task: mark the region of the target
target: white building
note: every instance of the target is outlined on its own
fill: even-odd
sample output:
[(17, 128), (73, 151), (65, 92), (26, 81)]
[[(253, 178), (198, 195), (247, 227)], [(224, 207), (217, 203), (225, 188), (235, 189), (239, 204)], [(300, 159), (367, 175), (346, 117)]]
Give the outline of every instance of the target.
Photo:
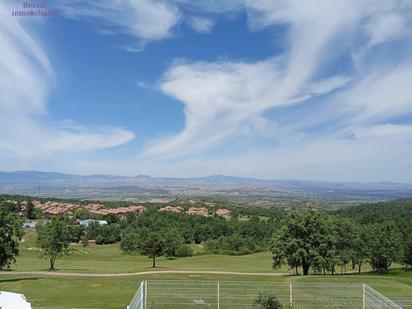
[(85, 220), (79, 220), (79, 224), (83, 226), (87, 227), (92, 223), (97, 223), (101, 226), (104, 225), (108, 225), (108, 222), (105, 220), (99, 220), (87, 219)]
[(28, 302), (23, 294), (15, 293), (10, 292), (0, 291), (0, 308), (3, 309), (32, 309), (31, 304)]

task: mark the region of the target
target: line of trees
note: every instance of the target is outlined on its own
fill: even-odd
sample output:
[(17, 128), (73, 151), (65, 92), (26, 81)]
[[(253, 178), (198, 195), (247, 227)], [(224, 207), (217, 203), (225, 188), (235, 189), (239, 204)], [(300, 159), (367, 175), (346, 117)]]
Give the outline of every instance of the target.
[(148, 231), (155, 231), (163, 235), (168, 235), (170, 231), (173, 231), (175, 238), (180, 240), (183, 244), (205, 244), (205, 249), (210, 253), (232, 254), (237, 255), (269, 250), (271, 236), (276, 228), (278, 220), (272, 217), (262, 221), (258, 216), (252, 216), (247, 220), (243, 221), (235, 219), (230, 220), (226, 220), (220, 217), (205, 217), (182, 214), (178, 214), (154, 211), (150, 211), (143, 215), (128, 215), (127, 218), (119, 223), (124, 236), (132, 231), (144, 238)]
[(402, 233), (393, 220), (379, 217), (369, 218), (363, 222), (358, 222), (349, 218), (333, 216), (326, 213), (308, 209), (310, 210), (291, 211), (283, 221), (281, 227), (274, 234), (271, 244), (271, 250), (273, 257), (273, 267), (277, 268), (286, 263), (298, 274), (301, 268), (304, 275), (308, 275), (311, 269), (314, 273), (335, 274), (338, 267), (345, 273), (348, 265), (360, 272), (364, 263), (369, 263), (373, 270), (379, 272), (387, 269), (395, 262), (411, 265), (411, 251), (410, 242), (403, 241)]
[[(156, 267), (156, 257), (163, 256), (170, 258), (190, 256), (194, 253), (189, 244), (204, 244), (207, 253), (230, 254), (244, 254), (271, 249), (274, 268), (287, 264), (298, 274), (318, 273), (333, 274), (340, 270), (343, 274), (349, 268), (360, 272), (366, 263), (370, 264), (373, 270), (378, 271), (386, 270), (394, 263), (401, 263), (407, 266), (412, 264), (412, 201), (401, 201), (381, 204), (351, 207), (335, 212), (327, 212), (308, 209), (291, 211), (283, 216), (262, 218), (254, 215), (243, 221), (236, 219), (228, 220), (218, 217), (206, 217), (160, 212), (155, 208), (142, 215), (128, 215), (125, 219), (107, 218), (109, 225), (90, 224), (87, 228), (74, 223), (76, 217), (89, 217), (88, 213), (78, 213), (71, 217), (57, 217), (37, 227), (38, 238), (37, 245), (43, 255), (48, 257), (51, 271), (55, 269), (55, 262), (58, 257), (69, 253), (70, 242), (80, 242), (86, 246), (91, 238), (102, 244), (120, 242), (121, 251), (128, 254), (143, 254), (153, 259), (153, 267)], [(18, 244), (23, 234), (21, 217), (29, 217), (30, 211), (18, 216), (21, 211), (18, 204), (0, 202), (0, 268), (9, 268), (18, 253)]]

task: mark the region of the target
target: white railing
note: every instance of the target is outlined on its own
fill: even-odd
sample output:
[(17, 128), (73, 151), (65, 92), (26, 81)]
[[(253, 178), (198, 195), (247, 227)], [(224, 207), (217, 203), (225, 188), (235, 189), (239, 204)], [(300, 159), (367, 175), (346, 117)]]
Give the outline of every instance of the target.
[(142, 281), (144, 282), (141, 282), (137, 291), (132, 299), (130, 303), (127, 307), (127, 309), (146, 309), (146, 304), (147, 296), (146, 298), (147, 292), (147, 281)]
[(351, 283), (321, 282), (307, 282), (265, 281), (261, 282), (249, 281), (220, 281), (155, 280), (141, 282), (138, 290), (127, 308), (132, 309), (199, 309), (203, 307), (210, 309), (218, 309), (253, 308), (257, 295), (262, 292), (266, 292), (275, 296), (282, 303), (283, 308), (322, 309), (338, 308), (343, 309), (402, 309), (402, 307), (365, 284)]
[(390, 298), (404, 309), (412, 309), (412, 296), (395, 296)]
[(372, 288), (365, 284), (363, 284), (363, 309), (402, 309), (402, 307), (397, 304)]

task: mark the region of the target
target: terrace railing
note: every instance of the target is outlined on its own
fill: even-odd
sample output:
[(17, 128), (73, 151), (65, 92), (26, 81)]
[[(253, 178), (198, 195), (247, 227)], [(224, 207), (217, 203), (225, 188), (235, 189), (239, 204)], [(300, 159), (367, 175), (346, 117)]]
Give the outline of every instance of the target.
[(369, 286), (365, 284), (363, 284), (363, 309), (402, 309), (402, 307), (397, 304), (393, 301), (389, 299)]
[(146, 298), (147, 292), (147, 288), (148, 282), (146, 281), (142, 281), (140, 284), (138, 289), (130, 303), (127, 307), (127, 309), (145, 309), (147, 308), (146, 304), (147, 296)]
[(276, 296), (285, 308), (299, 308), (328, 309), (332, 308), (347, 309), (401, 309), (402, 307), (365, 284), (355, 283), (317, 282), (286, 282), (278, 281), (266, 282), (244, 281), (204, 281), (155, 280), (151, 281), (143, 281), (127, 309), (199, 309), (203, 308), (218, 309), (253, 308), (257, 295), (262, 292), (266, 292)]

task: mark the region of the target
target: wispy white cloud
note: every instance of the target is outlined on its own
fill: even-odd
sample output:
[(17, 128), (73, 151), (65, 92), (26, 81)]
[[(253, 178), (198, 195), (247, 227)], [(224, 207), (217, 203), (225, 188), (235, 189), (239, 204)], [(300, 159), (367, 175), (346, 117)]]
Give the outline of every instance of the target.
[(385, 15), (373, 17), (365, 26), (366, 30), (370, 38), (369, 45), (371, 46), (379, 44), (386, 41), (400, 38), (408, 33), (407, 22), (404, 16), (397, 14), (390, 13)]
[(291, 105), (307, 99), (314, 95), (319, 95), (343, 86), (347, 82), (346, 78), (333, 76), (330, 80), (326, 80), (303, 87), (303, 85), (297, 85), (295, 90), (289, 89), (289, 84), (281, 80), (285, 73), (281, 65), (281, 59), (268, 59), (270, 60), (254, 63), (220, 61), (213, 63), (197, 62), (191, 63), (179, 62), (172, 66), (165, 74), (160, 88), (164, 93), (177, 99), (185, 105), (186, 127), (179, 135), (158, 141), (148, 149), (146, 155), (160, 155), (164, 154), (177, 156), (203, 150), (215, 145), (227, 137), (237, 132), (243, 126), (248, 126), (248, 122), (254, 122), (262, 112), (270, 108)]
[[(133, 51), (141, 50), (148, 42), (173, 37), (180, 22), (192, 22), (192, 26), (199, 31), (209, 32), (222, 14), (246, 14), (250, 31), (275, 28), (284, 48), (283, 53), (260, 61), (229, 59), (211, 61), (181, 60), (174, 63), (163, 73), (159, 89), (165, 94), (181, 102), (184, 108), (185, 126), (178, 134), (150, 141), (145, 149), (143, 158), (117, 163), (96, 161), (92, 163), (95, 172), (112, 170), (131, 174), (130, 164), (134, 166), (136, 173), (187, 176), (193, 175), (193, 166), (198, 175), (221, 173), (270, 178), (304, 178), (358, 180), (376, 180), (380, 179), (411, 181), (411, 130), (412, 98), (409, 84), (412, 77), (411, 52), (411, 22), (412, 6), (409, 1), (398, 0), (376, 1), (372, 0), (298, 1), (292, 0), (162, 1), (129, 1), (123, 0), (107, 1), (55, 0), (57, 4), (68, 17), (85, 18), (97, 23), (100, 30), (127, 34), (133, 37), (126, 49)], [(1, 108), (8, 112), (1, 119), (5, 126), (12, 126), (13, 135), (1, 137), (0, 149), (13, 153), (24, 154), (27, 148), (13, 141), (22, 139), (30, 132), (35, 132), (31, 149), (38, 148), (37, 153), (46, 153), (72, 149), (84, 150), (119, 145), (133, 138), (133, 133), (118, 129), (69, 128), (54, 124), (35, 121), (33, 116), (46, 117), (47, 82), (52, 79), (53, 73), (47, 58), (38, 46), (20, 33), (18, 41), (16, 31), (26, 31), (9, 23), (0, 21), (4, 33), (1, 52), (12, 57), (8, 63), (0, 60), (0, 65), (10, 72), (12, 80), (0, 75), (0, 90), (10, 89), (1, 101)], [(17, 80), (24, 80), (26, 85), (33, 85), (36, 90), (30, 92), (18, 86)], [(193, 23), (197, 16), (208, 16), (208, 20), (201, 20)], [(17, 116), (18, 125), (12, 124), (10, 115)], [(137, 84), (144, 89), (147, 85), (142, 81)], [(79, 162), (85, 169), (90, 162)], [(398, 49), (396, 53), (391, 52), (395, 43)]]
[(162, 140), (148, 149), (148, 154), (175, 153), (184, 150), (189, 153), (198, 151), (216, 143), (234, 132), (248, 119), (253, 119), (267, 109), (294, 104), (308, 99), (315, 95), (320, 95), (340, 87), (347, 83), (348, 78), (332, 76), (320, 81), (313, 79), (320, 65), (321, 57), (331, 39), (346, 26), (356, 21), (356, 14), (348, 1), (339, 1), (333, 4), (323, 5), (321, 9), (312, 3), (299, 4), (292, 2), (253, 1), (247, 4), (250, 19), (255, 29), (281, 23), (291, 25), (290, 49), (288, 53), (278, 58), (252, 63), (221, 61), (210, 63), (196, 63), (176, 64), (166, 73), (161, 87), (162, 91), (185, 104), (186, 125), (183, 133), (166, 140)]
[(336, 115), (348, 121), (348, 123), (357, 124), (367, 121), (374, 122), (386, 121), (396, 117), (412, 113), (412, 94), (408, 89), (412, 75), (412, 63), (408, 62), (404, 62), (397, 65), (383, 68), (377, 67), (367, 74), (359, 79), (352, 87), (340, 93), (334, 98), (335, 102), (338, 106), (335, 110)]
[[(383, 62), (381, 57), (374, 58), (375, 48), (380, 45), (407, 38), (412, 7), (401, 1), (376, 2), (372, 1), (292, 1), (272, 1), (256, 0), (236, 4), (247, 11), (251, 30), (256, 31), (263, 28), (285, 25), (288, 33), (285, 38), (289, 45), (285, 53), (275, 58), (254, 62), (227, 60), (211, 62), (177, 62), (170, 67), (161, 80), (161, 91), (184, 104), (186, 126), (179, 134), (153, 141), (147, 145), (145, 155), (166, 158), (182, 157), (187, 164), (194, 158), (192, 164), (212, 166), (228, 173), (267, 177), (298, 177), (302, 175), (327, 179), (327, 173), (334, 172), (347, 179), (370, 180), (392, 170), (399, 170), (400, 166), (411, 169), (409, 155), (412, 151), (409, 123), (395, 125), (391, 122), (398, 117), (412, 114), (412, 97), (408, 85), (412, 77), (410, 58), (400, 56), (394, 57), (387, 53)], [(339, 66), (340, 55), (358, 54), (352, 70), (348, 70), (342, 75), (333, 74), (331, 68)], [(270, 122), (270, 116), (292, 106), (294, 111)], [(243, 170), (252, 161), (253, 171)], [(213, 11), (219, 11), (214, 2)], [(345, 45), (338, 41), (345, 38)], [(217, 153), (225, 153), (217, 159)], [(210, 156), (220, 162), (211, 161)], [(311, 109), (304, 107), (315, 104)], [(407, 180), (406, 174), (400, 178)]]
[(366, 139), (373, 138), (389, 140), (394, 141), (405, 141), (411, 143), (412, 147), (412, 125), (408, 125), (404, 124), (403, 125), (387, 123), (388, 124), (374, 125), (375, 126), (357, 128), (355, 132), (355, 137), (358, 139)]
[(131, 132), (116, 128), (103, 128), (91, 129), (79, 126), (74, 126), (70, 128), (53, 123), (48, 117), (46, 104), (49, 88), (56, 76), (46, 55), (39, 45), (33, 40), (29, 32), (21, 25), (20, 20), (11, 16), (11, 8), (4, 2), (0, 6), (0, 95), (0, 155), (23, 157), (33, 157), (41, 155), (51, 155), (65, 151), (79, 151), (101, 149), (116, 146), (131, 140), (135, 135)]
[(138, 39), (137, 42), (128, 45), (124, 48), (129, 51), (139, 51), (143, 49), (148, 42), (158, 40), (165, 39), (173, 36), (173, 29), (179, 22), (181, 18), (181, 13), (177, 6), (172, 1), (154, 0), (136, 0), (132, 1), (126, 0), (103, 0), (99, 1), (87, 0), (61, 0), (55, 1), (55, 5), (68, 17), (77, 19), (81, 18), (90, 20), (99, 23), (101, 30), (105, 31), (109, 30), (112, 33), (122, 33), (130, 35)]
[(211, 32), (213, 28), (215, 23), (212, 19), (203, 17), (199, 17), (193, 16), (195, 17), (190, 17), (188, 20), (188, 24), (196, 31), (200, 33), (209, 33)]

